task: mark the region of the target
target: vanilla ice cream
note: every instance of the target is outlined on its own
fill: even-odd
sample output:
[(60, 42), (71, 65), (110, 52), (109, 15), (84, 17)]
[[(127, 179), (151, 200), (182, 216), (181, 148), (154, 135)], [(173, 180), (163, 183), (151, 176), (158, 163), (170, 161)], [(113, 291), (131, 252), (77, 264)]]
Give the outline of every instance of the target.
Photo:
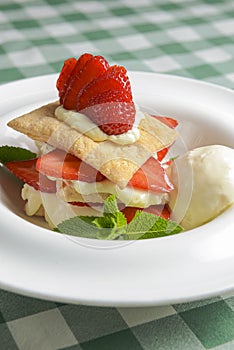
[(225, 146), (217, 145), (211, 145), (197, 148), (188, 152), (174, 161), (171, 170), (171, 180), (175, 186), (175, 190), (172, 191), (169, 204), (173, 212), (173, 219), (181, 224), (185, 230), (194, 228), (208, 222), (213, 219), (234, 203), (234, 149)]

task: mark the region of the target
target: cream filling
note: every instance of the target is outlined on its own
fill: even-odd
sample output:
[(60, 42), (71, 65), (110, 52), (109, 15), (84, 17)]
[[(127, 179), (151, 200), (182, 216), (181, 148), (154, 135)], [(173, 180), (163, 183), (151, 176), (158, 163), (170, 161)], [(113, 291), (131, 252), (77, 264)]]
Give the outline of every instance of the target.
[(62, 200), (57, 197), (56, 193), (46, 193), (35, 190), (35, 189), (27, 184), (24, 184), (23, 188), (21, 193), (22, 199), (26, 201), (25, 206), (25, 213), (29, 216), (37, 215), (38, 216), (44, 216), (46, 221), (51, 228), (53, 228), (63, 221), (71, 218), (77, 216), (97, 216), (101, 215), (101, 212), (92, 208), (88, 207), (80, 207), (68, 204)]
[(36, 190), (32, 187), (25, 183), (22, 189), (21, 194), (22, 199), (26, 201), (25, 206), (25, 211), (28, 216), (32, 216), (36, 214), (36, 213), (40, 211), (42, 203), (41, 194), (41, 192)]
[(111, 183), (109, 180), (105, 180), (99, 183), (87, 183), (80, 181), (69, 181), (57, 180), (57, 193), (43, 193), (26, 184), (23, 186), (21, 195), (22, 199), (26, 201), (25, 206), (25, 211), (28, 216), (39, 215), (44, 216), (50, 227), (56, 227), (59, 223), (72, 217), (82, 215), (87, 216), (96, 215), (94, 216), (101, 215), (101, 209), (86, 207), (80, 207), (72, 205), (66, 202), (84, 202), (103, 203), (105, 199), (108, 195), (113, 194), (126, 206), (133, 206), (143, 208), (153, 205), (165, 204), (168, 200), (168, 194), (161, 193), (157, 194), (142, 190), (127, 188), (121, 189), (115, 184)]
[[(103, 202), (106, 197), (111, 194), (115, 195), (118, 200), (122, 202), (126, 206), (133, 206), (143, 208), (153, 205), (165, 204), (168, 200), (168, 193), (156, 193), (145, 190), (137, 189), (129, 187), (121, 188), (116, 184), (106, 179), (100, 182), (90, 183), (85, 182), (81, 181), (71, 181), (57, 180), (57, 188), (61, 190), (62, 186), (66, 185), (72, 190), (73, 194), (71, 194), (72, 201), (75, 201), (74, 190), (77, 195), (77, 201), (88, 202), (86, 201), (97, 202)], [(69, 201), (69, 194), (66, 199), (66, 201)]]
[(78, 130), (80, 133), (84, 134), (94, 140), (98, 142), (108, 140), (112, 142), (117, 144), (124, 145), (135, 143), (140, 137), (140, 131), (138, 127), (139, 123), (144, 117), (144, 113), (142, 112), (136, 106), (136, 111), (135, 120), (134, 124), (131, 130), (130, 130), (125, 133), (118, 135), (108, 135), (101, 130), (96, 124), (91, 121), (88, 117), (81, 113), (70, 110), (63, 109), (63, 106), (58, 106), (55, 111), (55, 115), (57, 119), (64, 122), (69, 125), (73, 128)]

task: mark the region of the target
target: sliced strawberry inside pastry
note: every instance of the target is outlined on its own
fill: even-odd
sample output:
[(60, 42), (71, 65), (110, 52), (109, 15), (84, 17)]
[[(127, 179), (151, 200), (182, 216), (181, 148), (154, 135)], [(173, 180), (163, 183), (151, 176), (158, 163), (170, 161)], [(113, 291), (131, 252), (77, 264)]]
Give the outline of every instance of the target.
[[(94, 193), (91, 186), (91, 196), (96, 195), (100, 195), (102, 199), (107, 196), (111, 188), (114, 188), (118, 185), (113, 184), (108, 180), (98, 171), (89, 165), (72, 155), (61, 150), (56, 149), (38, 158), (27, 161), (13, 161), (6, 164), (7, 168), (16, 176), (34, 189), (42, 192), (53, 193), (58, 192), (58, 187), (55, 181), (65, 181), (63, 186), (71, 186), (77, 189), (76, 184), (82, 188), (82, 183), (95, 184)], [(135, 193), (145, 193), (150, 192), (160, 196), (160, 194), (169, 192), (172, 188), (164, 169), (156, 159), (151, 158), (134, 174), (127, 187), (127, 194), (133, 191), (141, 191)], [(165, 216), (165, 211), (162, 204), (158, 205), (152, 205), (146, 210), (149, 212)], [(123, 211), (129, 221), (137, 209), (144, 210), (136, 206), (129, 209), (125, 208)], [(83, 206), (85, 205), (92, 206), (93, 202), (84, 202), (66, 200), (73, 205)], [(77, 197), (85, 200), (90, 197), (78, 192)], [(120, 202), (125, 197), (123, 190), (119, 189), (120, 193)], [(134, 204), (134, 198), (132, 203)]]
[(162, 166), (159, 161), (152, 157), (151, 157), (141, 166), (133, 176), (129, 182), (128, 185), (134, 188), (138, 188), (143, 190), (147, 190), (157, 192), (170, 192), (173, 188), (172, 184), (170, 183), (165, 171), (165, 170)]
[[(47, 176), (55, 178), (61, 178), (65, 180), (77, 180), (87, 182), (99, 182), (104, 180), (107, 178), (98, 171), (76, 157), (63, 151), (57, 149), (46, 154), (38, 159), (36, 165), (37, 171)], [(159, 161), (152, 157), (151, 156), (137, 171), (127, 185), (130, 187), (148, 191), (161, 192), (168, 192), (173, 189), (172, 185), (169, 181), (164, 168), (162, 166)]]
[(131, 207), (125, 207), (122, 211), (124, 214), (126, 218), (128, 223), (133, 219), (135, 215), (138, 210), (147, 212), (163, 218), (169, 220), (170, 218), (170, 211), (167, 205), (152, 205), (144, 209), (143, 208)]
[[(122, 210), (120, 204), (120, 209), (125, 216), (127, 220), (127, 223), (131, 222), (131, 221), (134, 217), (137, 211), (142, 211), (156, 215), (168, 220), (170, 219), (170, 210), (168, 206), (166, 205), (152, 205), (144, 209), (139, 207), (124, 207)], [(79, 207), (84, 207), (88, 206), (92, 208), (96, 208), (100, 207), (100, 203), (92, 203), (76, 202), (72, 202), (69, 204)]]
[(178, 124), (177, 120), (173, 118), (165, 116), (163, 116), (151, 115), (151, 116), (160, 121), (171, 128), (175, 128)]
[(105, 176), (95, 169), (86, 163), (81, 161), (80, 159), (62, 150), (57, 149), (52, 151), (37, 159), (36, 166), (36, 170), (44, 175), (49, 176), (55, 178), (60, 178), (68, 180), (78, 180), (86, 182), (98, 182), (104, 180)]
[(15, 161), (14, 161), (6, 163), (6, 166), (14, 175), (25, 183), (37, 190), (39, 190), (42, 192), (55, 193), (56, 191), (56, 183), (53, 181), (49, 180), (47, 176), (44, 175), (39, 173), (36, 169), (36, 165), (37, 159), (31, 159), (33, 160)]

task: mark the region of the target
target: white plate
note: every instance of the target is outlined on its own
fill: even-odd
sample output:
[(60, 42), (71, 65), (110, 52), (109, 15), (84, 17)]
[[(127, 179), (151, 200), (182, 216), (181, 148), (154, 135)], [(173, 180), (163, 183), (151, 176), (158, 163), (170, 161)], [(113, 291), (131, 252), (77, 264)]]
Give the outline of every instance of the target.
[[(233, 207), (210, 223), (199, 228), (170, 237), (131, 242), (107, 242), (85, 239), (74, 239), (48, 230), (26, 219), (23, 213), (18, 182), (1, 168), (0, 231), (0, 287), (12, 291), (27, 295), (56, 301), (108, 306), (137, 306), (176, 303), (212, 296), (234, 289), (234, 232)], [(186, 149), (213, 143), (234, 147), (233, 99), (234, 93), (230, 90), (209, 84), (183, 78), (147, 73), (131, 72), (131, 77), (135, 98), (138, 104), (148, 109), (177, 118), (180, 122), (179, 128)], [(57, 98), (55, 87), (56, 75), (29, 79), (8, 84), (0, 87), (1, 114), (0, 123), (1, 131), (0, 144), (31, 146), (31, 142), (24, 136), (13, 131), (6, 126), (7, 121), (20, 114)]]

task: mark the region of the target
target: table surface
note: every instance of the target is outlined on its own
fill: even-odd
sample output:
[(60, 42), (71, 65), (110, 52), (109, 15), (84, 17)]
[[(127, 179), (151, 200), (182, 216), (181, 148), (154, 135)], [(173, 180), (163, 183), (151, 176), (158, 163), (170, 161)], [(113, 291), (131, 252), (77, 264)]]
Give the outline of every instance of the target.
[[(58, 72), (66, 58), (88, 52), (105, 56), (109, 61), (124, 65), (129, 70), (151, 71), (188, 77), (211, 82), (230, 88), (234, 88), (234, 0), (123, 0), (119, 1), (33, 0), (0, 0), (0, 84), (19, 79)], [(63, 349), (104, 350), (127, 349), (142, 350), (161, 349), (165, 350), (178, 349), (234, 349), (234, 294), (222, 295), (210, 299), (182, 304), (144, 308), (105, 308), (80, 305), (70, 305), (40, 300), (18, 295), (2, 290), (0, 294), (0, 349), (6, 350), (21, 349), (46, 350)]]

